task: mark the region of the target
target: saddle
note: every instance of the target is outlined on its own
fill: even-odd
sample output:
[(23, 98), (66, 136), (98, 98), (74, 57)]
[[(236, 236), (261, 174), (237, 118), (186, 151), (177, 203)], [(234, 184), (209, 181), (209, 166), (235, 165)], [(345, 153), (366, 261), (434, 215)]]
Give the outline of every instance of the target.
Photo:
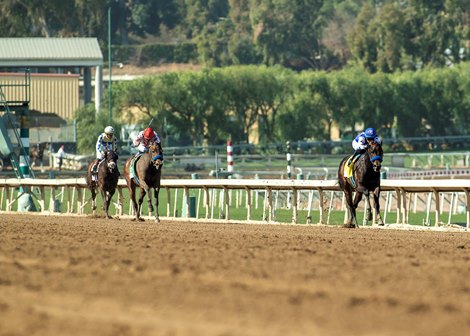
[(358, 159), (362, 154), (354, 154), (349, 157), (344, 166), (344, 169), (343, 176), (349, 180), (354, 188), (356, 188), (356, 182), (353, 175), (354, 167), (355, 164)]
[(140, 184), (140, 182), (135, 172), (135, 166), (138, 159), (144, 154), (139, 152), (132, 158), (130, 165), (130, 177), (134, 179), (139, 186)]
[[(92, 180), (95, 181), (97, 180), (98, 171), (100, 166), (105, 159), (100, 159), (102, 160), (98, 160), (98, 162), (90, 167), (90, 173), (92, 176)], [(93, 168), (96, 167), (95, 169)]]

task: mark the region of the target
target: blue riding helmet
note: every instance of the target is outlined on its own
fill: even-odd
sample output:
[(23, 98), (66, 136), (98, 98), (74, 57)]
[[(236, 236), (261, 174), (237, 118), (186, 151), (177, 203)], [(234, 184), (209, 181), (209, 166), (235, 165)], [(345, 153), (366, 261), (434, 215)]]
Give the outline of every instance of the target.
[(374, 128), (367, 128), (365, 131), (365, 137), (368, 139), (372, 139), (378, 136), (377, 135), (377, 134)]

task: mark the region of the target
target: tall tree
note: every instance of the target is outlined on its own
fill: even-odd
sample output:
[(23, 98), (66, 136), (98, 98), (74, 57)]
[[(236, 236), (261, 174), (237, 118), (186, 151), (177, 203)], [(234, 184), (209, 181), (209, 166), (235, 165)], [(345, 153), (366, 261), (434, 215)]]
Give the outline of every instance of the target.
[(322, 53), (320, 42), (321, 30), (326, 22), (321, 11), (323, 5), (323, 1), (317, 0), (296, 1), (286, 0), (253, 0), (251, 8), (251, 16), (254, 29), (255, 44), (263, 56), (263, 61), (266, 65), (281, 64), (296, 68), (319, 68), (318, 60)]

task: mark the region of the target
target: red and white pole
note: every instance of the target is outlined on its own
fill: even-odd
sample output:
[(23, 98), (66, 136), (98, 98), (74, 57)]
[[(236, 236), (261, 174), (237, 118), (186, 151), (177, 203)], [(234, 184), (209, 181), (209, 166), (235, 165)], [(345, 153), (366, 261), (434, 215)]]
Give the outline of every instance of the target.
[(234, 166), (233, 157), (233, 149), (232, 142), (231, 140), (227, 140), (227, 172), (231, 173), (234, 169), (233, 164)]

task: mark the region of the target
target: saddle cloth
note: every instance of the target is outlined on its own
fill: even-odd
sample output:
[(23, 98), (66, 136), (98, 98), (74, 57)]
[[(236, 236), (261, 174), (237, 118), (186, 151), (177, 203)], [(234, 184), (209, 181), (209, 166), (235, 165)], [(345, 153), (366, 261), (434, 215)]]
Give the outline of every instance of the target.
[[(344, 170), (343, 175), (345, 178), (349, 179), (351, 183), (354, 188), (356, 187), (356, 183), (353, 174), (353, 169), (355, 164), (357, 160), (361, 155), (362, 154), (354, 154), (349, 157), (344, 166)], [(346, 163), (350, 162), (349, 165)]]
[(133, 158), (130, 164), (130, 177), (134, 179), (137, 183), (139, 186), (140, 184), (140, 182), (135, 172), (135, 166), (138, 159), (144, 154), (139, 152)]
[[(105, 160), (106, 159), (100, 159), (102, 160), (98, 160), (98, 161), (95, 166), (96, 166), (95, 174), (96, 173), (97, 173), (99, 169), (99, 168), (101, 165)], [(90, 168), (90, 173), (93, 173), (93, 164)]]

